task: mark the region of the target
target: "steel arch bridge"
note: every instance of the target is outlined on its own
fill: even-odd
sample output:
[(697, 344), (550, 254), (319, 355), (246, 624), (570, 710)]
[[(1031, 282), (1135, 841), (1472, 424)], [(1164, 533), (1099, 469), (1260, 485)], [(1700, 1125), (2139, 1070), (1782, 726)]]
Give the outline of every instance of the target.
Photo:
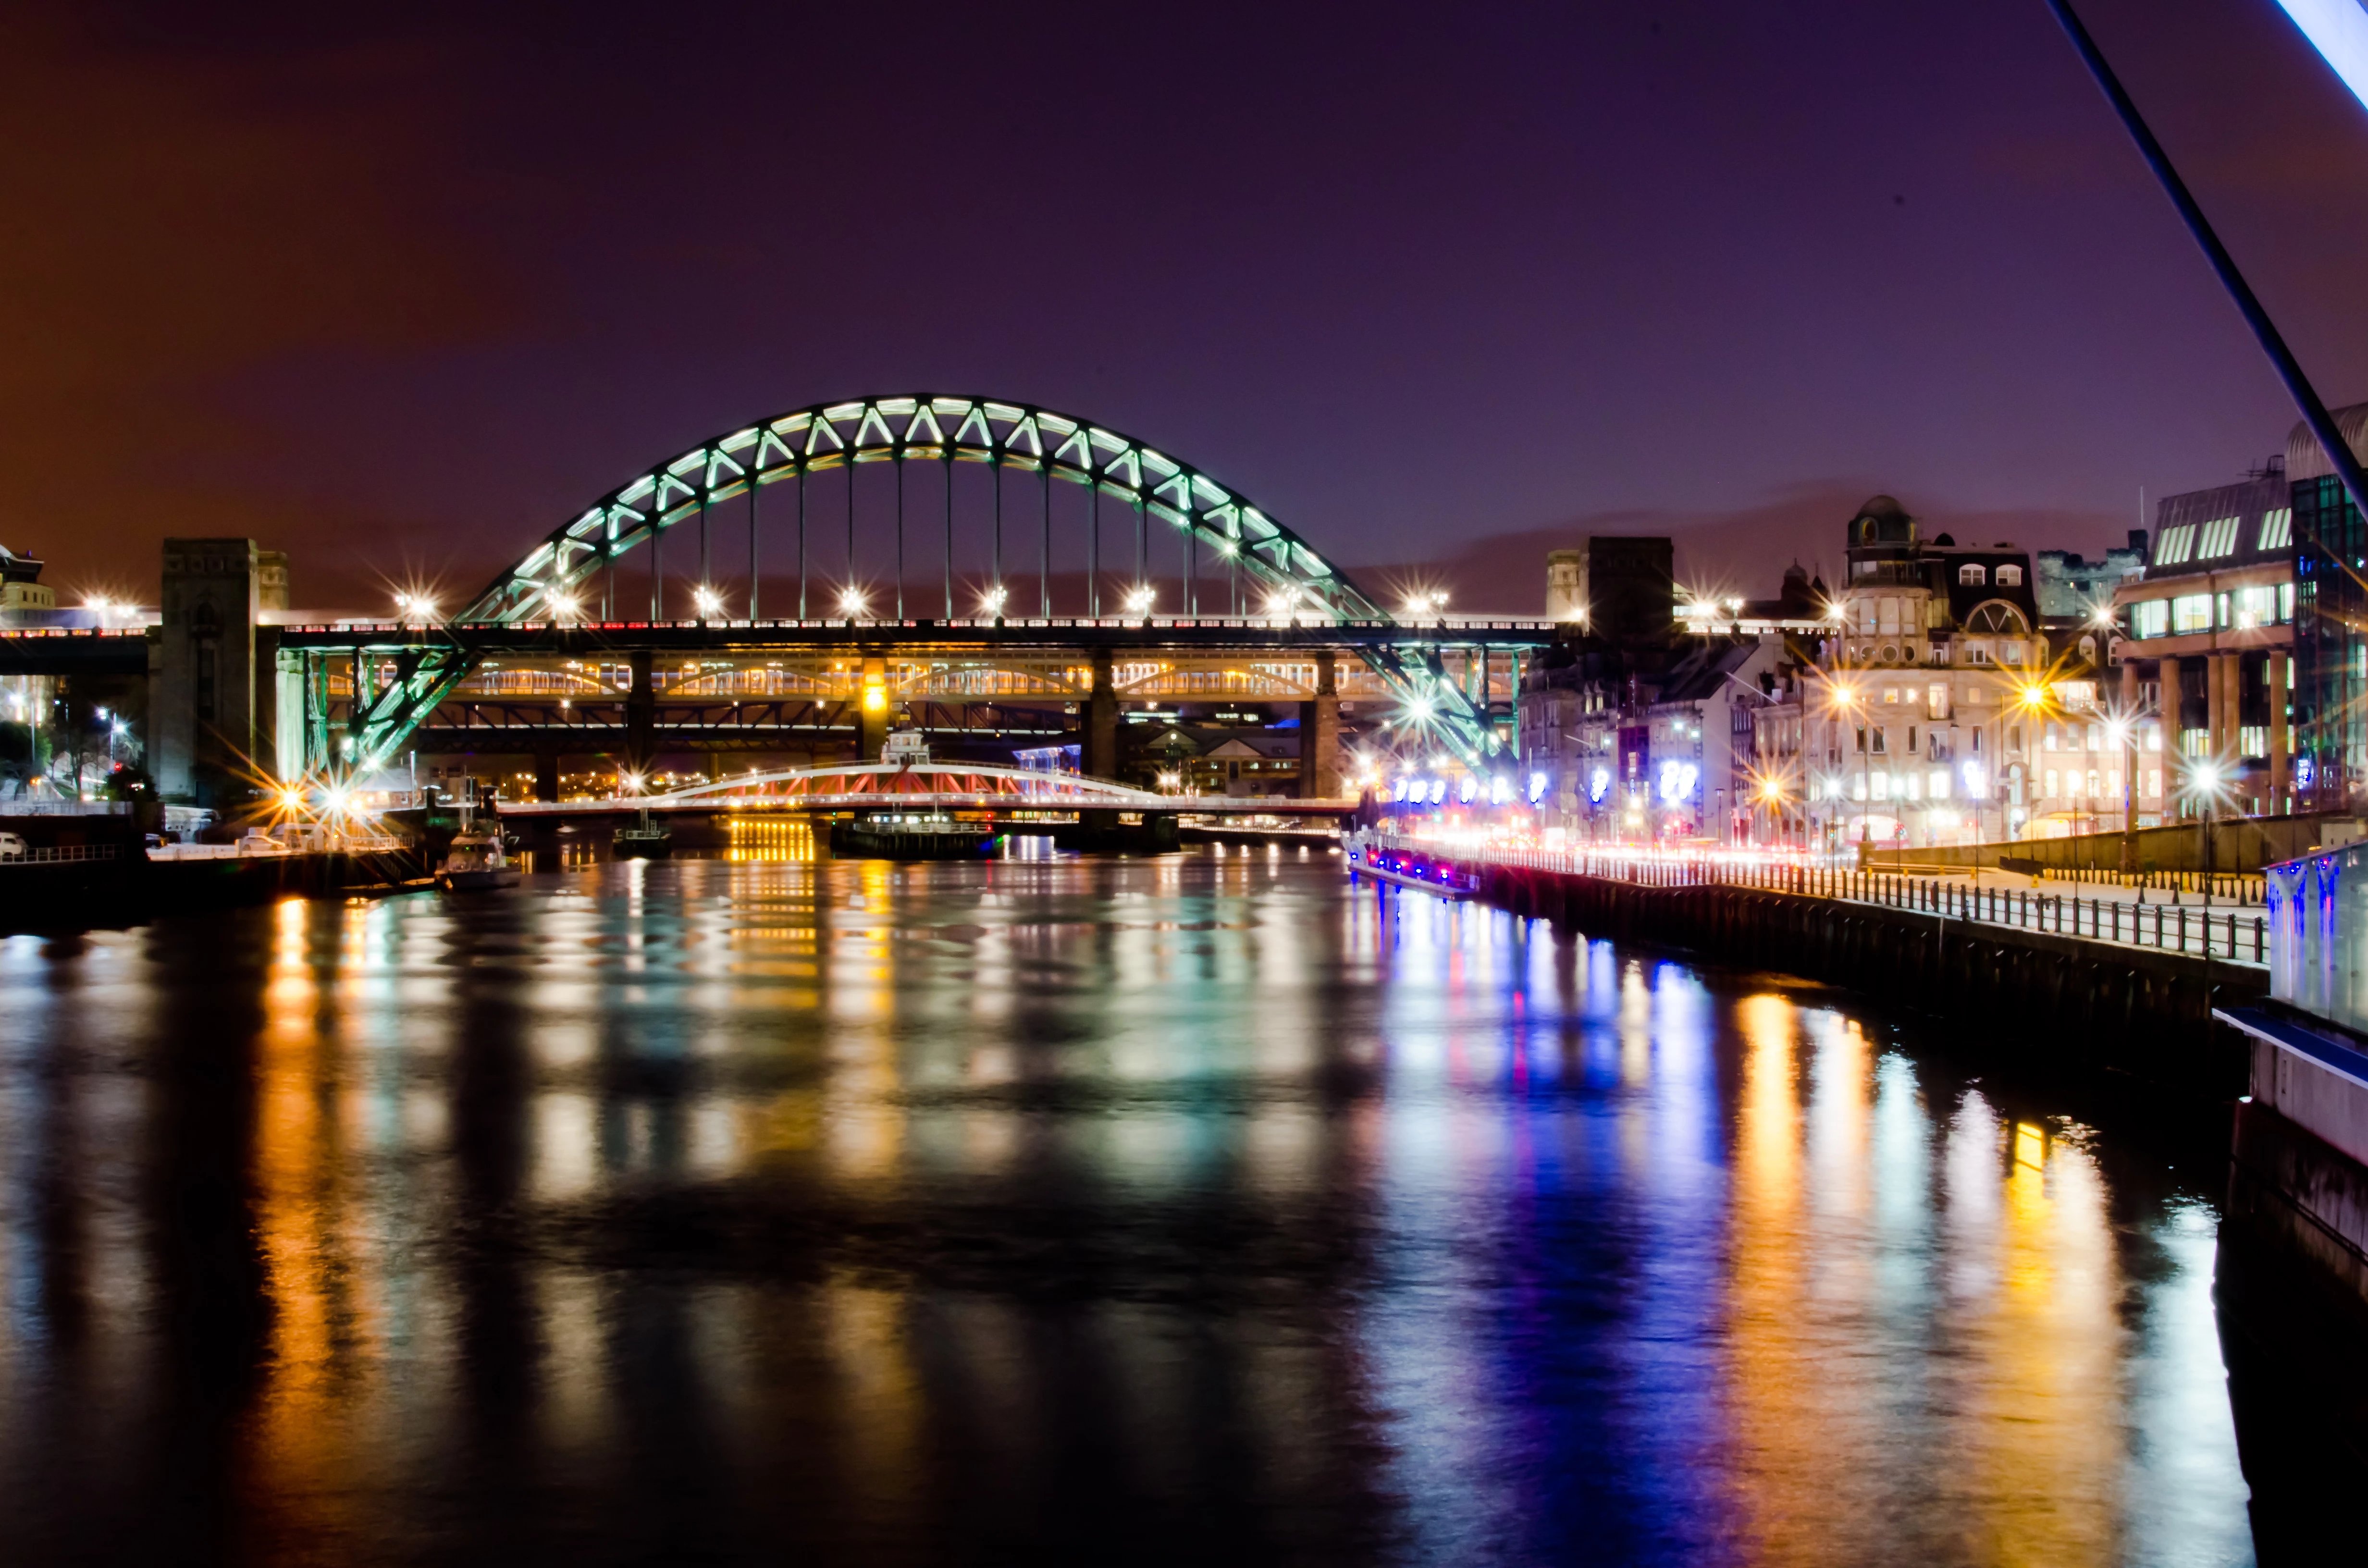
[[(616, 562), (644, 545), (652, 551), (653, 617), (658, 621), (658, 541), (687, 521), (704, 525), (710, 507), (746, 495), (750, 509), (753, 622), (757, 499), (764, 489), (791, 481), (798, 491), (803, 569), (805, 481), (817, 472), (848, 470), (850, 551), (853, 535), (852, 470), (861, 464), (936, 464), (944, 477), (946, 617), (953, 615), (953, 465), (984, 464), (995, 472), (998, 569), (1007, 472), (1039, 478), (1040, 522), (1048, 553), (1053, 480), (1127, 505), (1143, 527), (1155, 520), (1178, 534), (1190, 563), (1205, 547), (1212, 561), (1280, 596), (1296, 619), (1346, 630), (1342, 638), (1399, 700), (1409, 722), (1471, 764), (1495, 747), (1485, 718), (1447, 673), (1435, 649), (1409, 648), (1392, 617), (1305, 541), (1235, 491), (1134, 437), (1030, 403), (916, 393), (815, 404), (729, 431), (639, 473), (559, 527), (483, 590), (450, 622), (402, 649), (392, 680), (352, 703), (341, 756), (326, 769), (350, 776), (379, 768), (475, 669), (484, 655), (450, 631), (560, 628), (595, 623), (588, 590), (606, 580), (603, 603), (612, 614)], [(905, 518), (902, 467), (897, 492), (898, 599), (902, 599)], [(719, 601), (702, 604), (701, 614), (718, 625), (729, 622)], [(1357, 625), (1393, 630), (1392, 638), (1358, 638)], [(624, 631), (650, 623), (601, 621), (602, 630)]]

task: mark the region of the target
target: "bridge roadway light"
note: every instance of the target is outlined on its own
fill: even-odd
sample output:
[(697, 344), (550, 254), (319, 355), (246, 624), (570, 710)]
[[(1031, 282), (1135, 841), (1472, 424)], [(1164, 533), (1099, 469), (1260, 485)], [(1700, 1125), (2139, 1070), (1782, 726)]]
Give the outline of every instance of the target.
[(838, 601), (838, 608), (847, 618), (853, 619), (863, 615), (867, 608), (867, 597), (858, 589), (851, 586), (843, 591)]
[(702, 585), (694, 590), (694, 604), (702, 619), (711, 617), (724, 608), (724, 599), (712, 585)]
[(988, 588), (982, 593), (980, 600), (981, 608), (990, 617), (999, 617), (1003, 614), (1008, 597), (1008, 589), (999, 584)]
[(1128, 594), (1123, 603), (1124, 611), (1133, 614), (1148, 614), (1156, 598), (1156, 589), (1146, 585), (1139, 585)]

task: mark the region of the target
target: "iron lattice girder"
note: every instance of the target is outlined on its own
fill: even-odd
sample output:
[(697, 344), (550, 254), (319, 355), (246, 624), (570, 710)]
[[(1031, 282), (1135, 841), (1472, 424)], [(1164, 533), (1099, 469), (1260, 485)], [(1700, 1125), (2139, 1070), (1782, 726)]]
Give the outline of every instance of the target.
[[(501, 574), (456, 619), (461, 627), (528, 627), (577, 619), (576, 588), (621, 555), (717, 504), (786, 479), (865, 462), (967, 461), (1042, 474), (1106, 494), (1195, 536), (1257, 583), (1292, 591), (1310, 619), (1330, 627), (1395, 631), (1394, 619), (1302, 540), (1236, 492), (1133, 437), (1036, 405), (975, 398), (916, 394), (817, 404), (734, 429), (637, 475), (556, 529), (518, 564)], [(374, 768), (395, 752), (429, 711), (448, 698), (484, 653), (457, 640), (434, 644), (350, 722), (347, 762), (357, 770)], [(1347, 642), (1448, 748), (1474, 763), (1494, 747), (1485, 719), (1432, 655), (1410, 660), (1387, 639), (1349, 637)]]

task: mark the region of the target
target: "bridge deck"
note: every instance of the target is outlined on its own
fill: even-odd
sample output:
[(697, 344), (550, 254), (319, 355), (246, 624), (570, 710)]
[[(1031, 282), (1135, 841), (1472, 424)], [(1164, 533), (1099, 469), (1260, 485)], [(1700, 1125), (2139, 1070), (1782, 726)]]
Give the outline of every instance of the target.
[(1551, 644), (1557, 630), (1551, 621), (1469, 619), (1424, 626), (1390, 622), (1280, 623), (1258, 618), (1156, 618), (1132, 620), (1108, 617), (981, 619), (690, 621), (608, 620), (564, 624), (461, 624), (424, 627), (391, 623), (287, 626), (281, 631), (282, 647), (336, 652), (362, 648), (462, 647), (472, 651), (580, 654), (628, 645), (671, 651), (725, 650), (734, 648), (924, 646), (962, 651), (1034, 647), (1083, 648), (1304, 649), (1446, 645), (1523, 650)]

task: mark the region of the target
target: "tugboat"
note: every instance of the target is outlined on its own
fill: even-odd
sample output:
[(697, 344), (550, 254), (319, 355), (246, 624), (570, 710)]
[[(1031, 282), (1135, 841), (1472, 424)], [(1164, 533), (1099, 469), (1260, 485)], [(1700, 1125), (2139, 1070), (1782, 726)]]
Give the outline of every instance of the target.
[(474, 778), (465, 779), (460, 805), (461, 824), (434, 876), (438, 886), (447, 892), (484, 892), (518, 886), (520, 879), (497, 823), (481, 830), (472, 823), (476, 803)]
[(661, 859), (671, 858), (671, 833), (666, 826), (653, 824), (648, 809), (643, 807), (637, 824), (615, 830), (612, 839), (612, 852), (617, 858)]

